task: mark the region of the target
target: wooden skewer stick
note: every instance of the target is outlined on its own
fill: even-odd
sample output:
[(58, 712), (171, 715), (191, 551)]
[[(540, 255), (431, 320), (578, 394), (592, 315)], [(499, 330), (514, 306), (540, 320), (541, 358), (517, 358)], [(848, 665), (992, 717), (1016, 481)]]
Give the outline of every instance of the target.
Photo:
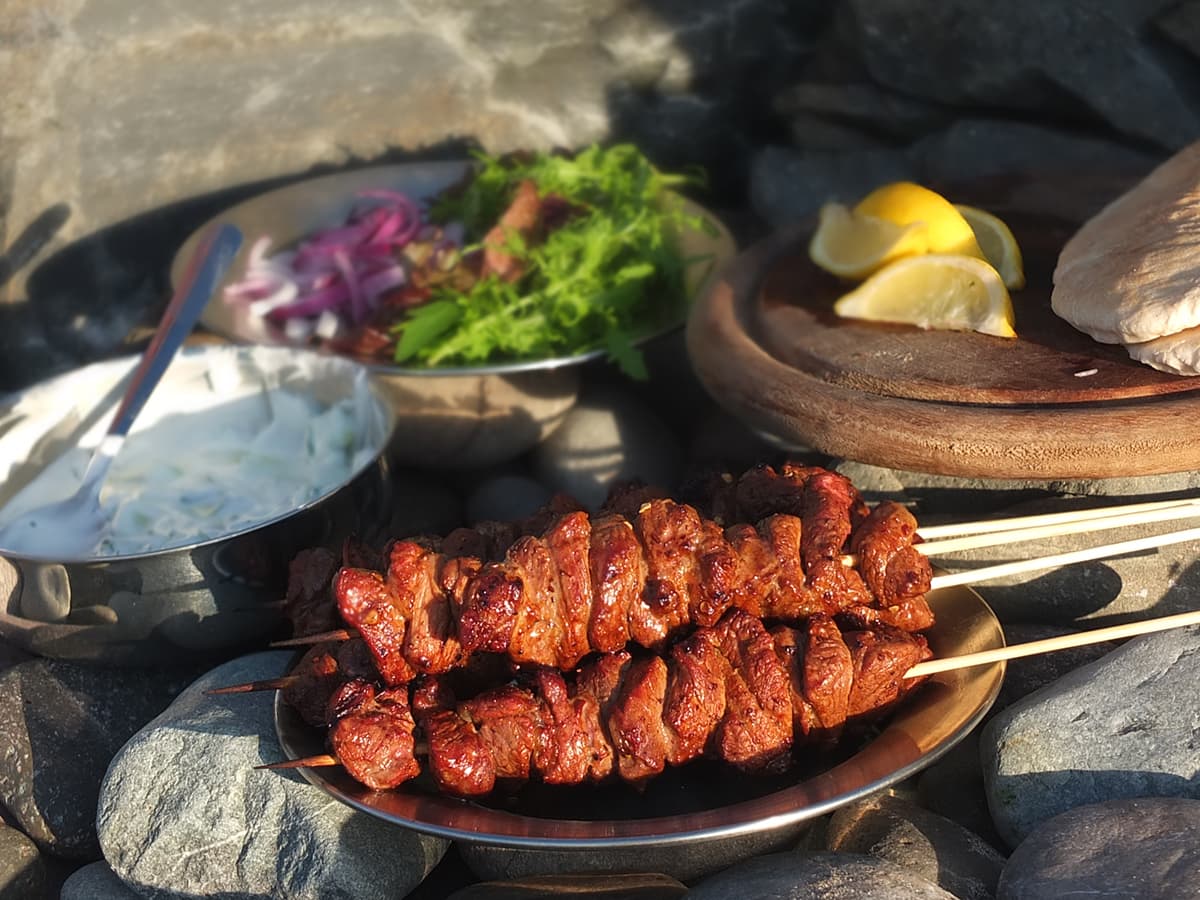
[[(1192, 611), (1064, 635), (962, 655), (928, 660), (915, 665), (905, 673), (904, 678), (915, 678), (1004, 661), (1114, 640), (1119, 640), (1200, 623), (1200, 609)], [(259, 770), (279, 770), (309, 767), (326, 767), (340, 764), (334, 755), (320, 754), (302, 758), (255, 766)], [(422, 742), (414, 749), (419, 755), (428, 749)]]
[[(914, 544), (914, 549), (926, 557), (936, 557), (955, 552), (1019, 543), (1057, 536), (1077, 534), (1190, 518), (1200, 518), (1200, 502), (1190, 503), (1131, 513), (1117, 513), (1103, 517), (1098, 516), (1079, 522), (1059, 522), (1014, 529), (973, 534)], [(844, 555), (841, 559), (846, 566), (857, 565), (856, 555)]]
[(352, 632), (347, 629), (337, 629), (327, 632), (297, 637), (273, 642), (268, 645), (272, 648), (286, 648), (312, 645), (325, 642), (345, 641), (352, 637)]
[(960, 536), (914, 544), (915, 550), (926, 556), (938, 556), (949, 553), (1073, 534), (1078, 534), (1190, 518), (1200, 518), (1200, 502), (1157, 509), (1093, 517), (1084, 521), (1052, 523), (1004, 531)]
[(966, 534), (976, 534), (993, 533), (1038, 526), (1074, 522), (1081, 522), (1096, 518), (1104, 518), (1114, 515), (1123, 515), (1189, 505), (1200, 505), (1200, 498), (1184, 498), (1169, 500), (1127, 504), (1017, 517), (1002, 518), (972, 522), (956, 523), (919, 527), (918, 534), (926, 541)]
[(302, 768), (314, 768), (340, 765), (339, 761), (333, 756), (329, 754), (321, 754), (313, 756), (254, 766), (255, 770), (280, 770)]
[(209, 689), (203, 692), (207, 695), (221, 695), (285, 689), (298, 680), (298, 676), (285, 676), (276, 678)]
[(1173, 532), (1056, 554), (934, 576), (931, 582), (931, 589), (978, 583), (1007, 576), (1039, 571), (1076, 563), (1118, 556), (1196, 540), (1200, 540), (1200, 527)]
[[(330, 754), (320, 754), (312, 756), (255, 766), (255, 770), (275, 770), (305, 768), (315, 768), (335, 766), (340, 764), (336, 757)], [(427, 756), (429, 749), (428, 743), (424, 741), (416, 741), (413, 748), (413, 755), (419, 758)]]
[(905, 678), (912, 678), (1050, 652), (1112, 640), (1116, 640), (1200, 623), (1200, 609), (1188, 612), (1064, 635), (959, 656), (928, 660), (917, 664), (905, 673)]

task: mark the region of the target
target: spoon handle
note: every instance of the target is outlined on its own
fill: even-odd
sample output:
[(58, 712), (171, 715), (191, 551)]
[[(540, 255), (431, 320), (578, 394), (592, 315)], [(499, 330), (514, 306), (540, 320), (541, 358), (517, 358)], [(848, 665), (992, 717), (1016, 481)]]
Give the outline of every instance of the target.
[(240, 247), (243, 239), (240, 230), (232, 224), (222, 224), (202, 240), (183, 280), (167, 307), (161, 320), (134, 373), (110, 425), (106, 437), (124, 438), (178, 349), (190, 333)]

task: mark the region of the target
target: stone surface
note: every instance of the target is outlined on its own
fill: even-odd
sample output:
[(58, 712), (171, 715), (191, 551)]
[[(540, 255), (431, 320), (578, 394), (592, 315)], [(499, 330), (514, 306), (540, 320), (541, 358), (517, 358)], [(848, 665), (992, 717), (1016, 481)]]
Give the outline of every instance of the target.
[(1011, 847), (1018, 845), (1037, 825), (1064, 811), (1102, 801), (1141, 796), (1200, 797), (1200, 755), (1198, 751), (1200, 712), (1195, 686), (1200, 676), (1200, 628), (1190, 627), (1135, 638), (1094, 663), (1078, 668), (998, 714), (986, 727), (981, 737), (981, 755), (989, 806), (998, 831)]
[(908, 95), (963, 107), (980, 106), (1055, 117), (1081, 117), (1080, 105), (1117, 131), (1173, 151), (1200, 134), (1200, 122), (1189, 95), (1151, 45), (1141, 41), (1140, 32), (1154, 14), (1168, 5), (1167, 0), (1098, 6), (1046, 4), (1036, 0), (1018, 0), (1001, 6), (981, 0), (956, 0), (941, 4), (927, 17), (914, 16), (908, 0), (855, 0), (841, 11), (854, 24), (856, 43), (873, 81)]
[[(1027, 122), (963, 117), (944, 129), (929, 134), (912, 144), (907, 151), (924, 183), (953, 186), (998, 176), (1033, 177), (1051, 181), (1066, 174), (1076, 177), (1081, 173), (1133, 173), (1139, 176), (1149, 171), (1163, 157), (1126, 146), (1115, 141)], [(1059, 216), (1071, 216), (1073, 209), (1059, 209)], [(1098, 204), (1094, 209), (1084, 208), (1088, 213), (1098, 211)]]
[(980, 761), (980, 729), (976, 728), (946, 754), (922, 772), (916, 779), (916, 802), (931, 812), (957, 823), (995, 848), (1006, 848), (996, 831), (989, 811)]
[(166, 900), (175, 892), (196, 896), (217, 895), (282, 896), (328, 900), (366, 896), (403, 896), (419, 884), (445, 852), (447, 842), (409, 832), (333, 800), (293, 773), (254, 771), (253, 766), (284, 758), (273, 728), (273, 693), (212, 697), (203, 695), (207, 688), (279, 676), (285, 672), (293, 654), (277, 650), (245, 656), (213, 669), (187, 688), (167, 710), (133, 737), (113, 760), (101, 788), (97, 825), (104, 856), (116, 874), (145, 898)]
[(533, 451), (533, 467), (539, 481), (553, 490), (566, 492), (590, 508), (598, 507), (614, 482), (636, 479), (652, 484), (671, 485), (677, 476), (680, 460), (679, 442), (658, 416), (637, 398), (633, 389), (598, 392), (584, 397), (567, 415), (562, 425)]
[(844, 807), (832, 815), (827, 834), (827, 849), (838, 852), (863, 854), (888, 861), (911, 870), (928, 881), (938, 885), (961, 900), (991, 900), (1004, 865), (1004, 857), (979, 837), (961, 826), (904, 799), (883, 793), (861, 802)]
[(0, 733), (11, 738), (0, 757), (0, 802), (24, 831), (48, 854), (91, 861), (100, 857), (95, 828), (95, 812), (100, 783), (113, 756), (138, 729), (162, 710), (189, 680), (188, 674), (92, 668), (67, 662), (36, 659), (12, 667), (0, 675)]
[(563, 875), (498, 882), (482, 882), (455, 892), (448, 900), (552, 900), (557, 897), (579, 898), (583, 900), (675, 900), (686, 895), (687, 887), (677, 880), (664, 875), (621, 875), (569, 876)]
[[(899, 94), (871, 82), (847, 83), (804, 81), (783, 89), (774, 99), (773, 108), (785, 118), (805, 114), (849, 125), (863, 133), (909, 140), (939, 129), (949, 122), (952, 114), (947, 107)], [(802, 146), (814, 146), (803, 139), (803, 132), (797, 131), (793, 120), (793, 133), (799, 139), (795, 142)]]
[(1039, 826), (1015, 849), (1002, 876), (996, 900), (1040, 900), (1046, 898), (1094, 896), (1122, 900), (1176, 900), (1200, 897), (1200, 801), (1168, 798), (1136, 798), (1099, 803), (1064, 812)]
[(104, 862), (95, 862), (78, 869), (62, 885), (59, 900), (136, 900), (140, 896), (118, 878), (109, 866)]
[(537, 480), (525, 475), (515, 474), (505, 474), (488, 479), (476, 486), (468, 496), (465, 505), (467, 521), (474, 522), (485, 520), (510, 520), (530, 515), (550, 499), (551, 493)]
[(814, 216), (823, 203), (833, 201), (853, 204), (874, 188), (884, 183), (897, 180), (911, 180), (917, 177), (916, 169), (899, 151), (890, 149), (866, 149), (848, 152), (797, 149), (783, 146), (768, 146), (759, 152), (753, 160), (748, 188), (751, 207), (766, 221), (777, 228), (802, 222)]
[(481, 879), (506, 880), (540, 876), (581, 875), (604, 873), (662, 873), (682, 881), (690, 882), (757, 856), (792, 847), (804, 832), (804, 823), (755, 834), (656, 847), (565, 850), (531, 850), (463, 843), (458, 844), (458, 851), (472, 871)]
[(9, 668), (19, 663), (27, 661), (32, 658), (30, 654), (0, 638), (0, 672)]
[(0, 824), (0, 900), (29, 900), (40, 897), (46, 889), (46, 872), (36, 844), (17, 829)]
[(367, 537), (371, 543), (379, 545), (394, 537), (424, 534), (443, 534), (462, 523), (463, 504), (455, 490), (429, 471), (401, 468), (393, 473), (394, 511), (390, 521), (380, 534)]
[[(991, 712), (996, 713), (1038, 690), (1077, 668), (1095, 661), (1117, 648), (1120, 643), (1110, 641), (1038, 654), (1008, 661), (1001, 689)], [(1074, 632), (1078, 630), (1050, 625), (1011, 623), (1004, 626), (1005, 644), (1012, 645), (1047, 639)]]
[(839, 900), (953, 900), (953, 895), (906, 869), (886, 861), (863, 855), (844, 853), (807, 853), (793, 852), (764, 856), (730, 868), (701, 882), (687, 895), (690, 900), (743, 900), (751, 897), (784, 900), (827, 900), (835, 897)]
[(1162, 35), (1186, 50), (1196, 57), (1200, 57), (1200, 3), (1195, 0), (1186, 0), (1167, 9), (1154, 20), (1154, 26)]

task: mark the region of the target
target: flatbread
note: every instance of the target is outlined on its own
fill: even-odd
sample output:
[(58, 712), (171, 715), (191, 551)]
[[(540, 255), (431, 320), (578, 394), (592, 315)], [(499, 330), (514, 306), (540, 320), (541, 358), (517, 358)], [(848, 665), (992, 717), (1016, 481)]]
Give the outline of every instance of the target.
[(1062, 249), (1053, 278), (1052, 309), (1064, 320), (1102, 343), (1142, 343), (1200, 325), (1200, 141), (1177, 153), (1082, 226)]
[(1200, 375), (1200, 327), (1195, 327), (1146, 342), (1125, 344), (1131, 358), (1161, 371), (1180, 375), (1193, 376)]

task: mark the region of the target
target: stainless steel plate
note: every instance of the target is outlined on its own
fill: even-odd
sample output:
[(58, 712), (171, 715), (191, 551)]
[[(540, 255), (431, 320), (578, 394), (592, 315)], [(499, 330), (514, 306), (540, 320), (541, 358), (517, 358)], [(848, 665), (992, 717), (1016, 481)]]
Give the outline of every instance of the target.
[[(247, 239), (221, 286), (239, 280), (244, 274), (250, 246), (261, 236), (271, 236), (273, 251), (294, 244), (318, 229), (343, 222), (356, 204), (358, 191), (384, 188), (404, 192), (418, 201), (427, 200), (460, 179), (472, 163), (460, 160), (377, 166), (305, 180), (256, 196), (223, 212), (190, 236), (177, 253), (171, 268), (172, 283), (179, 283), (193, 247), (205, 230), (215, 222), (230, 222), (241, 228)], [(686, 215), (705, 218), (712, 227), (711, 231), (688, 229), (678, 236), (684, 258), (698, 260), (688, 269), (688, 296), (697, 296), (708, 287), (720, 267), (733, 258), (737, 249), (731, 234), (712, 213), (680, 195), (670, 194), (670, 201), (680, 204)], [(381, 373), (409, 377), (441, 377), (457, 375), (510, 374), (572, 366), (605, 356), (606, 350), (600, 349), (578, 355), (471, 367), (405, 367), (369, 359), (357, 360)], [(232, 341), (294, 345), (280, 330), (246, 314), (244, 305), (226, 303), (219, 294), (207, 307), (200, 322), (211, 331)], [(646, 341), (683, 325), (683, 318), (641, 338)]]
[[(941, 757), (979, 723), (998, 695), (1005, 669), (1004, 662), (936, 675), (923, 684), (868, 742), (844, 750), (839, 758), (818, 760), (783, 779), (755, 779), (712, 764), (698, 763), (664, 773), (642, 793), (622, 785), (579, 787), (530, 786), (525, 792), (492, 805), (456, 799), (407, 787), (387, 792), (367, 790), (337, 767), (299, 770), (306, 779), (340, 801), (379, 818), (426, 833), (479, 844), (549, 850), (628, 848), (738, 837), (778, 829), (815, 818), (911, 776)], [(935, 590), (929, 597), (938, 621), (928, 635), (935, 656), (946, 657), (1000, 647), (1005, 643), (998, 619), (979, 595), (968, 587)], [(277, 695), (275, 710), (277, 733), (289, 759), (325, 752), (322, 733), (305, 725)]]

